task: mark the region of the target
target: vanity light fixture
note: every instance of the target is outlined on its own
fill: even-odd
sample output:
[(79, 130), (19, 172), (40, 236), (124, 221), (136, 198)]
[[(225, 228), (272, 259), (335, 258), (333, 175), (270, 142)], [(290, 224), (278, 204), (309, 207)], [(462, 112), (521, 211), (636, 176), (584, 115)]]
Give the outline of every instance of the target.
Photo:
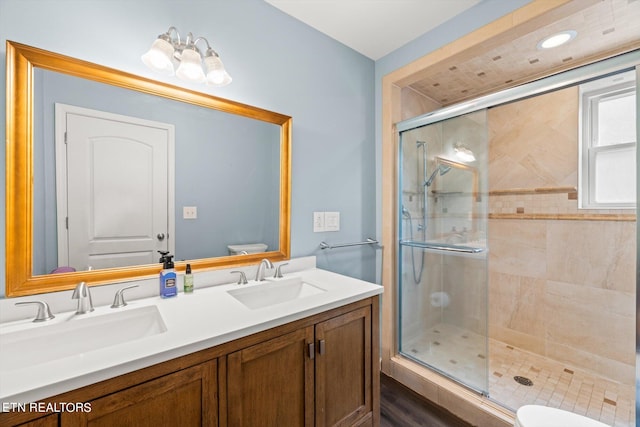
[(561, 32), (554, 34), (543, 39), (537, 44), (537, 49), (549, 49), (557, 47), (567, 43), (577, 36), (577, 32), (573, 30), (566, 30)]
[(472, 162), (476, 160), (474, 153), (469, 149), (460, 143), (459, 142), (454, 145), (454, 151), (457, 157), (461, 160), (465, 162)]
[[(166, 33), (159, 35), (152, 45), (149, 51), (142, 56), (142, 61), (151, 69), (163, 75), (171, 76), (175, 74), (179, 78), (185, 81), (203, 83), (214, 86), (225, 86), (232, 81), (223, 64), (217, 52), (212, 49), (207, 40), (203, 37), (194, 38), (192, 33), (188, 33), (185, 41), (183, 42), (177, 29), (171, 26)], [(202, 40), (207, 46), (204, 52), (196, 46)]]

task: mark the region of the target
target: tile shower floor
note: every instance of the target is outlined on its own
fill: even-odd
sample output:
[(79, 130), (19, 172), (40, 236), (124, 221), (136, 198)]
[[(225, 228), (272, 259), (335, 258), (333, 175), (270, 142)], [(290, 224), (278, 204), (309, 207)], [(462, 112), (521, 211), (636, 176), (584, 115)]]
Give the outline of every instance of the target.
[[(512, 410), (526, 404), (539, 404), (558, 408), (584, 415), (615, 427), (631, 427), (635, 425), (635, 391), (633, 386), (621, 384), (553, 360), (525, 351), (495, 340), (489, 340), (489, 397), (494, 401)], [(483, 337), (451, 325), (441, 324), (424, 332), (422, 336), (404, 343), (403, 352), (410, 357), (421, 360), (442, 371), (447, 372), (476, 388), (483, 388), (487, 361)], [(520, 384), (513, 379), (516, 375), (532, 381), (532, 385)]]

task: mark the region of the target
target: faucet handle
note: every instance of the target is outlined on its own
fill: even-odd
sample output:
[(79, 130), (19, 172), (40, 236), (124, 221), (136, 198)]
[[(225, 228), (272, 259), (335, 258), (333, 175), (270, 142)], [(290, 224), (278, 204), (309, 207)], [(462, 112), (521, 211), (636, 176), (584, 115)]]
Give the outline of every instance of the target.
[(49, 307), (47, 303), (43, 301), (27, 301), (23, 302), (18, 302), (14, 305), (24, 305), (37, 304), (39, 305), (37, 314), (33, 322), (41, 322), (50, 320), (55, 317), (51, 312)]
[(125, 287), (118, 290), (115, 295), (113, 303), (110, 308), (118, 308), (126, 306), (127, 304), (124, 298), (124, 291), (130, 289), (138, 287), (140, 285), (130, 285), (132, 286)]
[(283, 275), (281, 269), (283, 266), (287, 266), (288, 264), (289, 263), (284, 263), (277, 266), (276, 271), (273, 277), (276, 278), (283, 278)]
[(232, 274), (237, 273), (241, 274), (237, 282), (238, 285), (243, 285), (248, 283), (245, 273), (242, 271), (231, 271)]

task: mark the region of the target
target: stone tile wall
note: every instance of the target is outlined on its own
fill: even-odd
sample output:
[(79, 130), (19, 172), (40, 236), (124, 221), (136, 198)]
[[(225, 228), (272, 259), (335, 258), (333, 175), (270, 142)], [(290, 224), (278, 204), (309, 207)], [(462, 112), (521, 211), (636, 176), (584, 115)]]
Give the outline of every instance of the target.
[[(636, 232), (635, 211), (623, 210), (578, 210), (576, 194), (571, 191), (557, 193), (503, 194), (510, 189), (559, 188), (577, 188), (577, 171), (578, 167), (577, 140), (578, 94), (576, 87), (489, 110), (489, 216), (489, 331), (492, 338), (627, 384), (633, 384), (635, 376), (635, 286)], [(533, 214), (547, 215), (546, 219), (537, 219)]]

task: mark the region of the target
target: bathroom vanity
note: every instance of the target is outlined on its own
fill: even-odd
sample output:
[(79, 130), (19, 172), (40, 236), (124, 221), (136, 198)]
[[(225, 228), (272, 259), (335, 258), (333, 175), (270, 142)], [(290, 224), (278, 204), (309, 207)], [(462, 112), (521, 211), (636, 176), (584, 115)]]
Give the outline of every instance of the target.
[[(156, 81), (7, 40), (7, 176), (11, 178), (7, 190), (5, 295), (12, 298), (0, 299), (0, 426), (96, 425), (169, 426), (272, 426), (379, 425), (379, 286), (315, 268), (315, 260), (290, 259), (291, 151), (292, 117)], [(204, 172), (198, 172), (191, 161), (186, 167), (195, 177), (184, 182), (207, 182), (212, 160), (232, 146), (253, 152), (265, 171), (265, 190), (252, 181), (249, 187), (275, 206), (259, 204), (247, 189), (225, 188), (234, 198), (206, 195), (232, 215), (204, 225), (189, 250), (202, 243), (205, 250), (183, 255), (195, 271), (195, 293), (167, 299), (158, 297), (158, 265), (154, 257), (134, 260), (129, 252), (114, 251), (126, 264), (73, 263), (56, 255), (68, 252), (62, 244), (45, 257), (38, 257), (55, 226), (40, 234), (36, 226), (42, 212), (57, 212), (69, 197), (62, 195), (45, 209), (33, 202), (39, 174), (32, 155), (56, 136), (36, 132), (45, 115), (33, 105), (52, 105), (61, 101), (53, 97), (41, 103), (24, 101), (44, 97), (42, 79), (68, 78), (73, 87), (87, 84), (96, 89), (88, 98), (109, 100), (131, 109), (116, 113), (181, 127), (174, 110), (195, 107), (201, 124), (219, 127), (192, 131), (196, 136), (216, 134), (221, 142), (231, 141), (214, 154), (197, 153), (204, 160)], [(237, 269), (248, 277), (261, 276), (256, 265), (288, 264), (284, 277), (237, 285)], [(167, 237), (182, 238), (172, 222), (149, 235), (158, 248), (133, 252), (149, 254), (171, 249)], [(56, 318), (34, 324), (35, 307), (15, 306), (14, 302), (46, 301)], [(232, 251), (229, 244), (263, 241), (266, 252)], [(273, 223), (264, 236), (248, 228), (260, 211), (270, 212), (257, 223)], [(93, 301), (84, 291), (75, 293), (85, 308), (76, 310), (71, 290), (81, 282), (90, 284)], [(135, 282), (139, 288), (125, 292), (128, 306), (110, 308), (117, 292)], [(170, 112), (168, 117), (148, 117), (135, 109), (151, 101), (155, 115)], [(237, 129), (255, 129), (258, 136), (233, 141)], [(223, 124), (232, 130), (229, 138), (220, 133)], [(190, 109), (186, 113), (189, 129), (194, 128)], [(57, 215), (60, 228), (67, 228), (63, 215)], [(166, 190), (168, 201), (181, 189)], [(73, 265), (75, 271), (59, 272), (58, 268)], [(163, 209), (174, 212), (176, 208), (161, 201)], [(98, 105), (96, 110), (111, 111), (110, 105)], [(178, 262), (175, 269), (181, 274), (185, 264)], [(245, 159), (241, 166), (256, 171)], [(56, 260), (51, 267), (39, 259)], [(188, 145), (180, 144), (180, 151), (189, 152)], [(265, 148), (270, 158), (256, 153)], [(252, 149), (238, 143), (250, 141)], [(149, 170), (165, 170), (163, 164)], [(84, 106), (82, 98), (72, 103)], [(109, 209), (106, 216), (116, 218)]]
[[(65, 313), (56, 315), (52, 325), (32, 325), (29, 319), (5, 323), (0, 330), (0, 342), (19, 346), (10, 334), (28, 334), (39, 328), (50, 327), (53, 335), (64, 342), (67, 324), (105, 319), (91, 327), (108, 338), (104, 323), (120, 329), (134, 329), (141, 321), (154, 331), (143, 336), (82, 353), (66, 354), (52, 350), (55, 360), (43, 359), (21, 367), (19, 360), (15, 360), (17, 369), (4, 368), (0, 373), (0, 396), (5, 412), (8, 404), (27, 402), (26, 408), (0, 414), (0, 426), (55, 426), (171, 425), (190, 426), (282, 426), (379, 425), (379, 286), (318, 269), (312, 268), (259, 283), (252, 281), (247, 285), (225, 284), (198, 290), (193, 294), (166, 300), (154, 297), (131, 301), (124, 309), (98, 308), (84, 318)], [(118, 323), (121, 316), (129, 316), (130, 328)], [(38, 402), (39, 406), (30, 406), (28, 402)]]

